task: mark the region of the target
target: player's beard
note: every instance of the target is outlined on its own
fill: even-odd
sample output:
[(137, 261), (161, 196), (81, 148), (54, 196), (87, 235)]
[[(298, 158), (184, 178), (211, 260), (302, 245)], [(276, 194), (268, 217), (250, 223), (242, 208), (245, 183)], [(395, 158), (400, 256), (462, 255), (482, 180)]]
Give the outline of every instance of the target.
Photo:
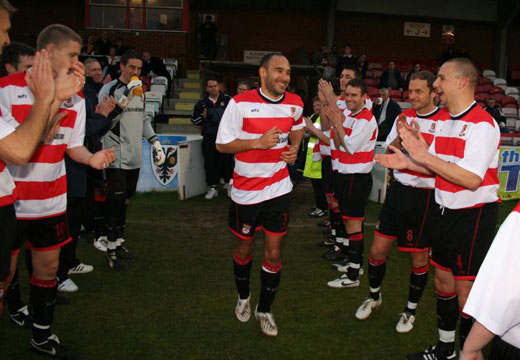
[(265, 84), (267, 88), (268, 91), (276, 97), (283, 95), (286, 89), (286, 87), (280, 92), (277, 87), (275, 81), (275, 79), (270, 77), (271, 76), (267, 75), (266, 78)]

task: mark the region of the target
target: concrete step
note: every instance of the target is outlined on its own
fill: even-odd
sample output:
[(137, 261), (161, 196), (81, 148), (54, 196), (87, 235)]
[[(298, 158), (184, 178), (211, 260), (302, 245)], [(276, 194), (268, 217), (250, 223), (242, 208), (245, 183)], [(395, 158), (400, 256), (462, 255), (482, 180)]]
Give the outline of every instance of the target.
[(191, 118), (185, 117), (173, 116), (169, 118), (168, 123), (172, 125), (189, 125), (194, 126), (194, 129), (198, 129), (192, 123), (190, 119)]
[(179, 102), (175, 104), (174, 108), (177, 112), (177, 110), (182, 111), (188, 111), (192, 112), (195, 105), (195, 103)]
[(195, 92), (189, 91), (182, 91), (177, 95), (179, 95), (179, 99), (181, 99), (184, 101), (189, 102), (187, 101), (192, 100), (196, 101), (199, 100), (201, 96), (199, 91)]
[(180, 79), (179, 80), (179, 87), (183, 87), (185, 83), (196, 83), (200, 85), (200, 81), (197, 79), (182, 78)]
[(166, 115), (177, 116), (182, 117), (186, 117), (191, 118), (193, 111), (183, 110), (165, 109), (164, 108), (163, 114)]
[(191, 103), (195, 104), (199, 99), (198, 96), (195, 100), (195, 98), (174, 98), (170, 100), (171, 104), (184, 103)]
[(184, 82), (186, 83), (182, 84), (182, 87), (186, 89), (198, 89), (200, 92), (200, 83), (198, 82)]
[(182, 133), (180, 134), (200, 135), (200, 131), (195, 127), (192, 125), (177, 124), (173, 124), (159, 123), (161, 124), (157, 124), (157, 133), (162, 134), (175, 134)]
[(200, 80), (200, 76), (199, 72), (195, 72), (197, 73), (187, 73), (187, 79), (192, 80), (198, 80), (196, 81)]

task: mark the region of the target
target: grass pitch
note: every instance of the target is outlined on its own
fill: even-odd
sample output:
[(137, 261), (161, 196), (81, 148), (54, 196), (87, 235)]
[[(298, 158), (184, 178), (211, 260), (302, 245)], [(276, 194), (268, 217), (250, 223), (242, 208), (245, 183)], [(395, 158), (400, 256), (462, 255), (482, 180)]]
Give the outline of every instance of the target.
[[(292, 195), (289, 233), (284, 241), (282, 279), (272, 310), (279, 329), (279, 337), (265, 338), (253, 317), (248, 323), (240, 323), (234, 316), (236, 293), (232, 271), (232, 251), (236, 240), (226, 229), (229, 200), (223, 196), (209, 202), (202, 197), (180, 202), (176, 193), (154, 193), (137, 195), (129, 207), (126, 247), (139, 257), (137, 262), (128, 264), (123, 272), (115, 272), (108, 268), (104, 256), (90, 245), (78, 245), (78, 255), (83, 262), (94, 265), (95, 271), (89, 274), (72, 276), (81, 289), (76, 293), (67, 295), (72, 304), (56, 307), (53, 329), (63, 343), (78, 350), (82, 359), (130, 360), (155, 359), (328, 359), (335, 358), (359, 360), (404, 359), (407, 353), (418, 351), (437, 341), (433, 271), (417, 312), (416, 326), (410, 334), (399, 335), (393, 330), (407, 300), (409, 269), (409, 256), (392, 250), (389, 256), (386, 275), (382, 290), (383, 304), (367, 321), (355, 320), (354, 313), (368, 292), (368, 275), (361, 276), (361, 286), (356, 289), (330, 289), (325, 283), (341, 275), (320, 255), (326, 250), (315, 245), (324, 239), (323, 228), (316, 226), (317, 220), (307, 217), (313, 202), (312, 187), (306, 182), (296, 187)], [(19, 329), (10, 323), (5, 312), (0, 319), (0, 359), (40, 359), (29, 350), (30, 330)], [(261, 262), (263, 257), (261, 233), (258, 233), (251, 282), (253, 307), (258, 300)], [(369, 249), (381, 205), (368, 203), (365, 233), (365, 255)], [(500, 224), (517, 202), (513, 201), (500, 204)], [(25, 272), (21, 273), (23, 300), (28, 298), (27, 276)]]

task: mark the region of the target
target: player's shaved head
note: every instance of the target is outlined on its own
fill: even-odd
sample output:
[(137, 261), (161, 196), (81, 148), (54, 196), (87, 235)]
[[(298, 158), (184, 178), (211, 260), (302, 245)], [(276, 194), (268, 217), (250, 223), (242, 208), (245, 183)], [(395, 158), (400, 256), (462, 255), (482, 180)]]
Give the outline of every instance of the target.
[(71, 41), (78, 42), (76, 43), (82, 44), (82, 40), (80, 36), (73, 30), (65, 25), (57, 24), (52, 24), (43, 29), (40, 33), (37, 39), (37, 49), (40, 50), (44, 49), (47, 45), (52, 44), (57, 47), (65, 46)]
[(271, 52), (273, 53), (269, 53), (263, 56), (260, 62), (260, 67), (262, 67), (266, 69), (268, 68), (270, 60), (274, 57), (282, 57), (286, 58), (283, 54), (279, 53)]
[(451, 63), (455, 65), (455, 69), (457, 73), (457, 77), (461, 78), (463, 77), (467, 79), (469, 84), (472, 88), (476, 87), (478, 83), (479, 77), (477, 68), (471, 60), (467, 58), (452, 58), (444, 63)]

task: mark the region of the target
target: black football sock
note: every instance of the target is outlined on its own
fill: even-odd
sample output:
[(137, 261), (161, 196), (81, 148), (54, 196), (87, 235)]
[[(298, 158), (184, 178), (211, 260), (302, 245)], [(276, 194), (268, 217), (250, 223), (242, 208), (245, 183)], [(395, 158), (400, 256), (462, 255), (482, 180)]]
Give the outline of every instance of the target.
[(369, 256), (368, 273), (369, 279), (369, 283), (370, 297), (374, 300), (378, 300), (380, 296), (380, 291), (382, 282), (384, 278), (386, 271), (386, 258), (379, 260), (377, 260)]
[(359, 273), (362, 263), (364, 244), (364, 239), (363, 232), (358, 232), (356, 233), (348, 234), (349, 246), (348, 251), (348, 255), (350, 263), (347, 274), (349, 279), (353, 280), (357, 280), (359, 276)]
[(17, 313), (17, 311), (25, 306), (21, 299), (20, 287), (19, 280), (19, 272), (17, 268), (13, 276), (7, 289), (7, 292), (5, 296), (6, 303), (10, 314), (13, 315)]
[(455, 336), (457, 321), (459, 316), (458, 301), (457, 296), (455, 292), (444, 293), (444, 292), (437, 291), (437, 319), (439, 335), (439, 341), (438, 346), (444, 351), (453, 351), (455, 343)]
[(274, 300), (275, 295), (280, 281), (281, 275), (281, 263), (276, 265), (272, 265), (268, 263), (264, 260), (261, 271), (261, 291), (260, 298), (258, 306), (258, 312), (270, 312), (270, 308)]
[(409, 293), (408, 302), (405, 311), (415, 316), (415, 312), (428, 280), (428, 272), (429, 268), (427, 264), (421, 267), (412, 267), (409, 280)]
[(250, 280), (250, 276), (253, 254), (250, 255), (244, 259), (240, 258), (237, 252), (235, 252), (233, 264), (235, 280), (236, 285), (239, 295), (240, 299), (247, 299), (250, 294), (250, 289), (249, 284)]
[(54, 308), (56, 300), (57, 283), (56, 279), (52, 280), (44, 280), (38, 279), (32, 276), (30, 282), (30, 301), (33, 307), (34, 319), (32, 331), (33, 333), (33, 339), (38, 343), (44, 342), (51, 334), (50, 326), (52, 324)]

